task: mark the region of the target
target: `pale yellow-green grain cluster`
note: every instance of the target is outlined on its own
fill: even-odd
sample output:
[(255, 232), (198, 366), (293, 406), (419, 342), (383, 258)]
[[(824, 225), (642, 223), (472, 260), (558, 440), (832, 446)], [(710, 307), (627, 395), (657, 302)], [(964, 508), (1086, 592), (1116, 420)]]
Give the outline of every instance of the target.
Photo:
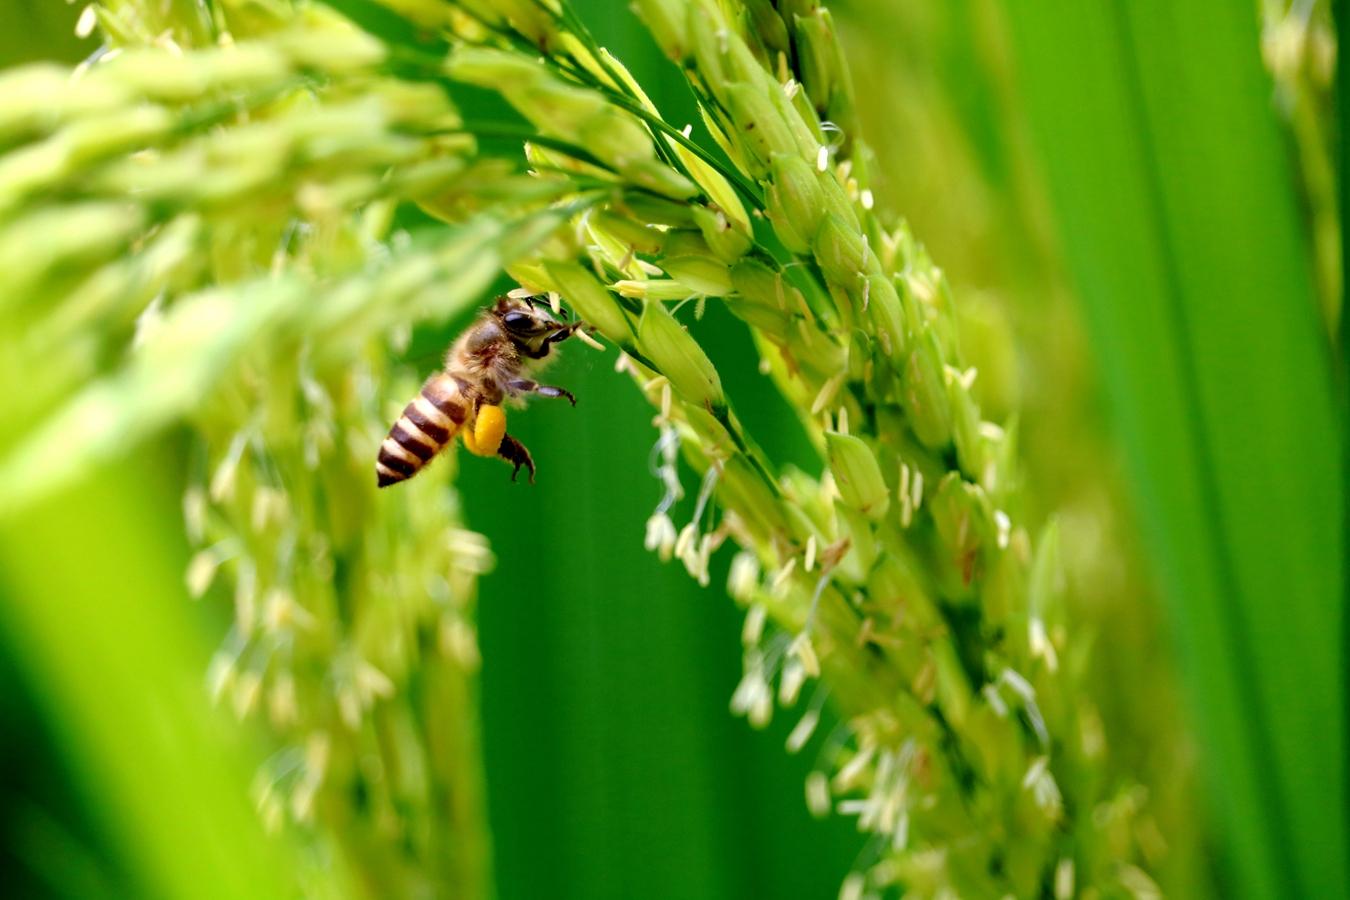
[[(433, 467), (425, 476), (431, 499), (375, 494), (366, 447), (380, 440), (388, 423), (381, 385), (390, 375), (374, 348), (333, 367), (307, 354), (260, 361), (214, 395), (213, 411), (192, 414), (200, 445), (184, 504), (190, 537), (199, 548), (186, 575), (192, 595), (224, 594), (233, 600), (233, 619), (211, 663), (206, 682), (211, 696), (241, 718), (262, 722), (275, 747), (253, 782), (253, 796), (266, 826), (307, 834), (317, 857), (341, 861), (341, 876), (405, 896), (456, 890), (472, 897), (486, 894), (490, 886), (473, 683), (479, 663), (474, 622), (475, 580), (492, 566), (484, 538), (460, 527), (451, 463)], [(302, 885), (324, 884), (329, 872), (304, 873)]]
[[(823, 778), (810, 780), (811, 808), (851, 815), (876, 838), (875, 852), (843, 889), (858, 894), (895, 888), (970, 896), (1111, 890), (1146, 882), (1124, 807), (1093, 776), (1105, 749), (1096, 712), (1073, 688), (1078, 669), (1057, 601), (1054, 531), (1035, 545), (1022, 518), (1014, 429), (983, 420), (971, 390), (980, 373), (964, 364), (957, 344), (953, 299), (941, 274), (903, 225), (883, 226), (867, 186), (865, 145), (839, 123), (850, 121), (849, 90), (828, 14), (814, 5), (639, 2), (638, 9), (702, 101), (705, 125), (739, 172), (685, 171), (702, 189), (684, 215), (644, 216), (622, 197), (580, 219), (572, 241), (557, 241), (546, 264), (517, 263), (510, 271), (527, 286), (558, 291), (624, 351), (621, 362), (656, 405), (667, 497), (648, 526), (647, 544), (706, 582), (710, 554), (729, 539), (740, 547), (728, 589), (747, 609), (745, 677), (731, 704), (758, 725), (817, 683), (846, 721), (850, 739), (825, 746)], [(821, 455), (818, 474), (778, 468), (740, 426), (712, 361), (666, 310), (671, 301), (723, 302), (752, 327), (766, 367), (799, 412)], [(681, 528), (666, 514), (682, 491), (672, 446), (703, 480), (693, 519)], [(790, 751), (806, 747), (820, 716), (812, 700), (789, 738)], [(777, 243), (755, 238), (750, 219), (766, 220)], [(717, 242), (710, 221), (749, 242)], [(622, 103), (655, 111), (634, 91)], [(1070, 820), (1071, 811), (1095, 808), (1101, 815)], [(704, 510), (710, 493), (720, 509), (716, 520)], [(658, 126), (672, 151), (681, 144)]]
[[(542, 205), (573, 185), (524, 175), (522, 165), (478, 156), (448, 96), (435, 85), (389, 77), (386, 46), (324, 8), (218, 4), (214, 20), (199, 20), (196, 5), (170, 8), (148, 3), (92, 7), (108, 40), (96, 58), (72, 72), (43, 65), (0, 75), (0, 261), (11, 279), (1, 303), (10, 326), (0, 332), (0, 382), (10, 400), (0, 412), (0, 504), (18, 514), (104, 459), (135, 451), (139, 440), (184, 423), (192, 435), (182, 467), (165, 478), (188, 481), (183, 518), (195, 552), (185, 574), (184, 597), (232, 609), (202, 693), (264, 734), (268, 759), (254, 779), (253, 798), (264, 823), (305, 846), (294, 888), (310, 896), (358, 896), (372, 884), (401, 896), (492, 893), (475, 706), (475, 582), (493, 561), (484, 538), (462, 527), (450, 463), (429, 472), (424, 502), (376, 495), (371, 453), (416, 382), (387, 361), (418, 322), (442, 324), (474, 304), (501, 267), (568, 219)], [(454, 225), (411, 231), (395, 225), (399, 205), (413, 202)]]

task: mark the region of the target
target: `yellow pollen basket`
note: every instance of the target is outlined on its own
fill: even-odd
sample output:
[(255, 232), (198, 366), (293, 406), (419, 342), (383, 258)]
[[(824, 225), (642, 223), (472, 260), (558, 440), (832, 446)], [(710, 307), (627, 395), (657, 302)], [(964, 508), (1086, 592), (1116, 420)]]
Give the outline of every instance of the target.
[(504, 410), (500, 406), (483, 405), (479, 409), (472, 427), (462, 429), (461, 434), (464, 445), (473, 454), (486, 457), (491, 457), (496, 455), (506, 431), (506, 419)]

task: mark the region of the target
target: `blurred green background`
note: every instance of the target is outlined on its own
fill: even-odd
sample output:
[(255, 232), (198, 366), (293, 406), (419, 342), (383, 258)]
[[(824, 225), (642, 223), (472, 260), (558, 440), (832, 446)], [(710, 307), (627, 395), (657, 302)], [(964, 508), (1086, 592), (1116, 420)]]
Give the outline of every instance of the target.
[[(942, 3), (851, 2), (837, 4), (884, 204), (904, 214), (952, 279), (963, 310), (963, 340), (991, 419), (1019, 413), (1036, 518), (1061, 517), (1068, 581), (1116, 769), (1142, 780), (1158, 831), (1154, 875), (1170, 894), (1314, 895), (1313, 885), (1345, 884), (1341, 477), (1335, 465), (1330, 339), (1339, 304), (1338, 229), (1327, 220), (1328, 90), (1310, 38), (1300, 67), (1278, 68), (1283, 5), (1231, 9), (1203, 22), (1163, 4), (1048, 5), (1021, 11), (983, 0)], [(641, 548), (643, 527), (661, 493), (646, 464), (655, 437), (647, 404), (610, 369), (613, 358), (572, 346), (548, 377), (577, 393), (578, 407), (536, 402), (512, 424), (540, 464), (538, 485), (511, 484), (501, 464), (466, 457), (457, 476), (467, 524), (490, 538), (498, 568), (480, 581), (481, 715), (494, 877), (499, 897), (831, 897), (864, 847), (846, 820), (809, 817), (801, 785), (814, 760), (785, 754), (786, 721), (756, 733), (726, 709), (740, 672), (740, 615), (722, 591), (726, 557), (706, 590)], [(175, 434), (106, 469), (3, 535), (3, 847), (17, 896), (122, 896), (148, 889), (133, 872), (155, 824), (111, 817), (107, 791), (130, 792), (123, 801), (222, 810), (201, 832), (202, 857), (159, 861), (181, 875), (157, 887), (167, 896), (238, 849), (270, 858), (241, 794), (256, 748), (203, 710), (200, 721), (165, 721), (163, 711), (205, 706), (204, 672), (228, 613), (208, 603), (190, 607), (181, 585), (189, 554), (180, 526), (186, 435)], [(790, 457), (798, 439), (791, 415), (756, 370), (747, 338), (713, 310), (698, 331), (752, 430)], [(627, 9), (589, 0), (575, 5), (675, 123), (697, 119), (685, 88)], [(76, 61), (90, 49), (71, 36), (78, 7), (0, 0), (0, 65), (45, 58)], [(173, 645), (137, 648), (143, 667), (109, 672), (98, 698), (62, 683), (65, 667), (117, 665), (105, 644), (131, 633), (178, 636)], [(428, 371), (456, 327), (414, 338), (407, 360)], [(66, 603), (80, 626), (44, 633), (31, 603)], [(223, 896), (250, 889), (237, 873), (209, 887)], [(1298, 11), (1327, 38), (1325, 10), (1313, 3)], [(166, 769), (186, 751), (202, 753), (198, 771)], [(1196, 771), (1212, 778), (1207, 803)]]

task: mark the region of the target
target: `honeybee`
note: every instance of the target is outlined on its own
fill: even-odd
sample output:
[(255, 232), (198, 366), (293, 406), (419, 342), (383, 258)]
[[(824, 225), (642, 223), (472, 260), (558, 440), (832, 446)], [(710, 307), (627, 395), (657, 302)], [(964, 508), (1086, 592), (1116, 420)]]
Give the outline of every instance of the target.
[(535, 297), (502, 296), (483, 310), (474, 323), (454, 342), (446, 357), (444, 370), (429, 377), (382, 442), (376, 462), (377, 484), (381, 488), (414, 476), (459, 434), (468, 450), (480, 456), (498, 456), (513, 464), (512, 481), (524, 466), (533, 484), (536, 466), (527, 448), (505, 431), (504, 400), (534, 394), (576, 402), (575, 396), (565, 389), (532, 381), (526, 374), (548, 356), (555, 345), (575, 334), (583, 322), (557, 322), (546, 303)]

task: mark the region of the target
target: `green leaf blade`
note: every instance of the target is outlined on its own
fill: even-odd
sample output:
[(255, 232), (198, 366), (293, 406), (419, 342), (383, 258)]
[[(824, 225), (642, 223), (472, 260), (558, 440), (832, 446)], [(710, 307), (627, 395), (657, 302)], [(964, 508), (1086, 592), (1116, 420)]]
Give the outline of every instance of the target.
[(1305, 237), (1296, 215), (1292, 177), (1273, 118), (1252, 13), (1216, 3), (1185, 9), (1152, 3), (1084, 9), (1065, 6), (1014, 17), (1014, 31), (1027, 97), (1063, 235), (1136, 486), (1145, 535), (1174, 615), (1236, 881), (1248, 896), (1345, 894), (1344, 706), (1340, 681), (1341, 485), (1326, 342), (1318, 326)]

